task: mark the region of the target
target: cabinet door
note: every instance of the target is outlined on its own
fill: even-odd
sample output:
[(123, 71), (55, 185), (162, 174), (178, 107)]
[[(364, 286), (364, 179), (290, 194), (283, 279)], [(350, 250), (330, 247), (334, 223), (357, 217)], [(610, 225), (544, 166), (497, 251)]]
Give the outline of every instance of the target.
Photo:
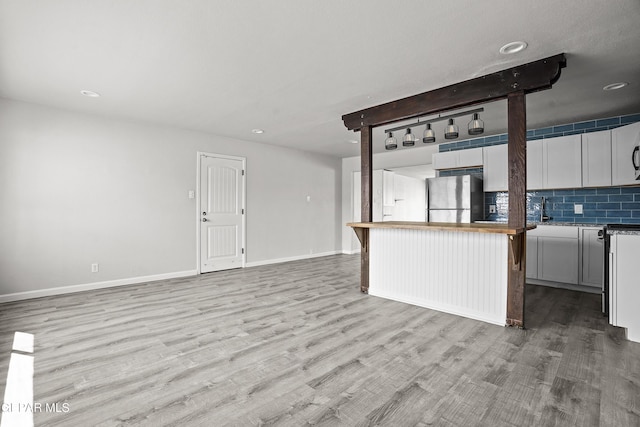
[(527, 235), (526, 240), (526, 278), (533, 279), (538, 279), (538, 238), (536, 237)]
[(574, 284), (578, 284), (578, 273), (579, 243), (577, 238), (538, 237), (538, 279), (557, 282)]
[(543, 181), (542, 177), (543, 167), (543, 140), (535, 140), (533, 141), (527, 142), (527, 189), (535, 190), (543, 188)]
[(633, 341), (640, 342), (640, 310), (638, 310), (638, 301), (640, 301), (640, 286), (638, 286), (638, 254), (640, 250), (640, 235), (625, 235), (619, 234), (611, 236), (611, 248), (613, 264), (611, 268), (613, 281), (611, 292), (611, 301), (613, 317), (613, 324), (619, 326), (627, 328), (627, 338)]
[(502, 144), (500, 145), (490, 146), (484, 147), (483, 154), (483, 184), (485, 192), (508, 191), (508, 155), (507, 144)]
[(452, 169), (457, 167), (458, 159), (458, 155), (456, 151), (451, 151), (447, 152), (435, 153), (432, 156), (432, 161), (434, 169), (438, 170), (443, 169)]
[(458, 160), (457, 167), (461, 168), (472, 167), (481, 167), (483, 164), (483, 150), (482, 146), (477, 148), (455, 151), (458, 153)]
[[(634, 147), (640, 145), (640, 122), (611, 130), (612, 142), (612, 185), (626, 185), (637, 184), (634, 166), (633, 165), (633, 153)], [(636, 164), (640, 161), (636, 158)]]
[(582, 186), (581, 134), (547, 139), (543, 140), (543, 188), (549, 189), (568, 188), (578, 188)]
[(611, 130), (582, 134), (582, 187), (608, 187), (612, 185), (611, 152)]
[(470, 149), (451, 151), (447, 152), (435, 153), (432, 156), (432, 161), (434, 169), (438, 170), (473, 167), (480, 167), (483, 163), (483, 147)]
[(599, 240), (598, 233), (600, 229), (592, 228), (580, 228), (580, 247), (581, 251), (580, 264), (580, 285), (592, 286), (600, 288), (602, 287), (604, 264), (604, 247), (603, 240)]

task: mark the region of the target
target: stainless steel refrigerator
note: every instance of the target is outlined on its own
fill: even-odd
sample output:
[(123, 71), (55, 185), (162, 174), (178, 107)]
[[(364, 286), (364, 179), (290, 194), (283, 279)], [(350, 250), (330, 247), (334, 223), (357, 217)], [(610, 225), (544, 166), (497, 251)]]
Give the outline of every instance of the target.
[(462, 176), (440, 177), (427, 179), (428, 203), (428, 222), (469, 223), (484, 219), (484, 202), (483, 183), (480, 177), (469, 175), (460, 175)]

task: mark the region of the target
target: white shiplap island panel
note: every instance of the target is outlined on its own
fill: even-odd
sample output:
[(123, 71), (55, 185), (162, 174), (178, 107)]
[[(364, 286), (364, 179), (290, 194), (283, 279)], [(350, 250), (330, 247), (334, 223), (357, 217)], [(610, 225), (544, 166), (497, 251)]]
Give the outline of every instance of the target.
[(506, 317), (508, 257), (508, 236), (500, 233), (484, 232), (467, 232), (402, 228), (370, 228), (370, 277), (369, 294), (504, 326)]

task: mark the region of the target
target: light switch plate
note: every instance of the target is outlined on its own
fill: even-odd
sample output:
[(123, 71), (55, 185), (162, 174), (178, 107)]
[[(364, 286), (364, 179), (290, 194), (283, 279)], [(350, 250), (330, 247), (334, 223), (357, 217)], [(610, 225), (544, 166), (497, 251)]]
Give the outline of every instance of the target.
[(577, 214), (583, 214), (583, 205), (581, 204), (574, 204), (574, 213)]
[(195, 194), (194, 190), (189, 190), (188, 193), (188, 198), (190, 199), (194, 199), (195, 195)]

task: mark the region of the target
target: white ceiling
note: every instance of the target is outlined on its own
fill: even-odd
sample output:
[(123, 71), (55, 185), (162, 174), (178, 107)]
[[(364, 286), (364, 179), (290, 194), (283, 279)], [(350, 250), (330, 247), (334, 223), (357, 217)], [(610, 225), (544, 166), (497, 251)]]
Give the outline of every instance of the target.
[[(343, 157), (359, 155), (359, 145), (347, 142), (360, 136), (345, 129), (341, 115), (392, 100), (420, 93), (560, 53), (567, 53), (567, 66), (555, 88), (527, 96), (528, 128), (640, 112), (640, 2), (636, 0), (599, 1), (515, 0), (472, 1), (468, 0), (429, 1), (347, 0), (132, 0), (55, 0), (0, 0), (0, 97), (125, 119), (161, 124)], [(505, 108), (502, 101), (487, 106), (483, 116), (488, 134), (506, 132)], [(502, 45), (515, 40), (525, 40), (529, 48), (518, 54), (503, 57), (498, 51)], [(624, 90), (604, 92), (603, 85), (620, 81), (630, 82)], [(374, 133), (374, 151), (383, 151), (383, 128)], [(79, 94), (83, 88), (101, 93), (101, 98), (88, 98)], [(264, 128), (264, 135), (251, 134), (252, 128)], [(462, 129), (468, 119), (458, 121)]]

